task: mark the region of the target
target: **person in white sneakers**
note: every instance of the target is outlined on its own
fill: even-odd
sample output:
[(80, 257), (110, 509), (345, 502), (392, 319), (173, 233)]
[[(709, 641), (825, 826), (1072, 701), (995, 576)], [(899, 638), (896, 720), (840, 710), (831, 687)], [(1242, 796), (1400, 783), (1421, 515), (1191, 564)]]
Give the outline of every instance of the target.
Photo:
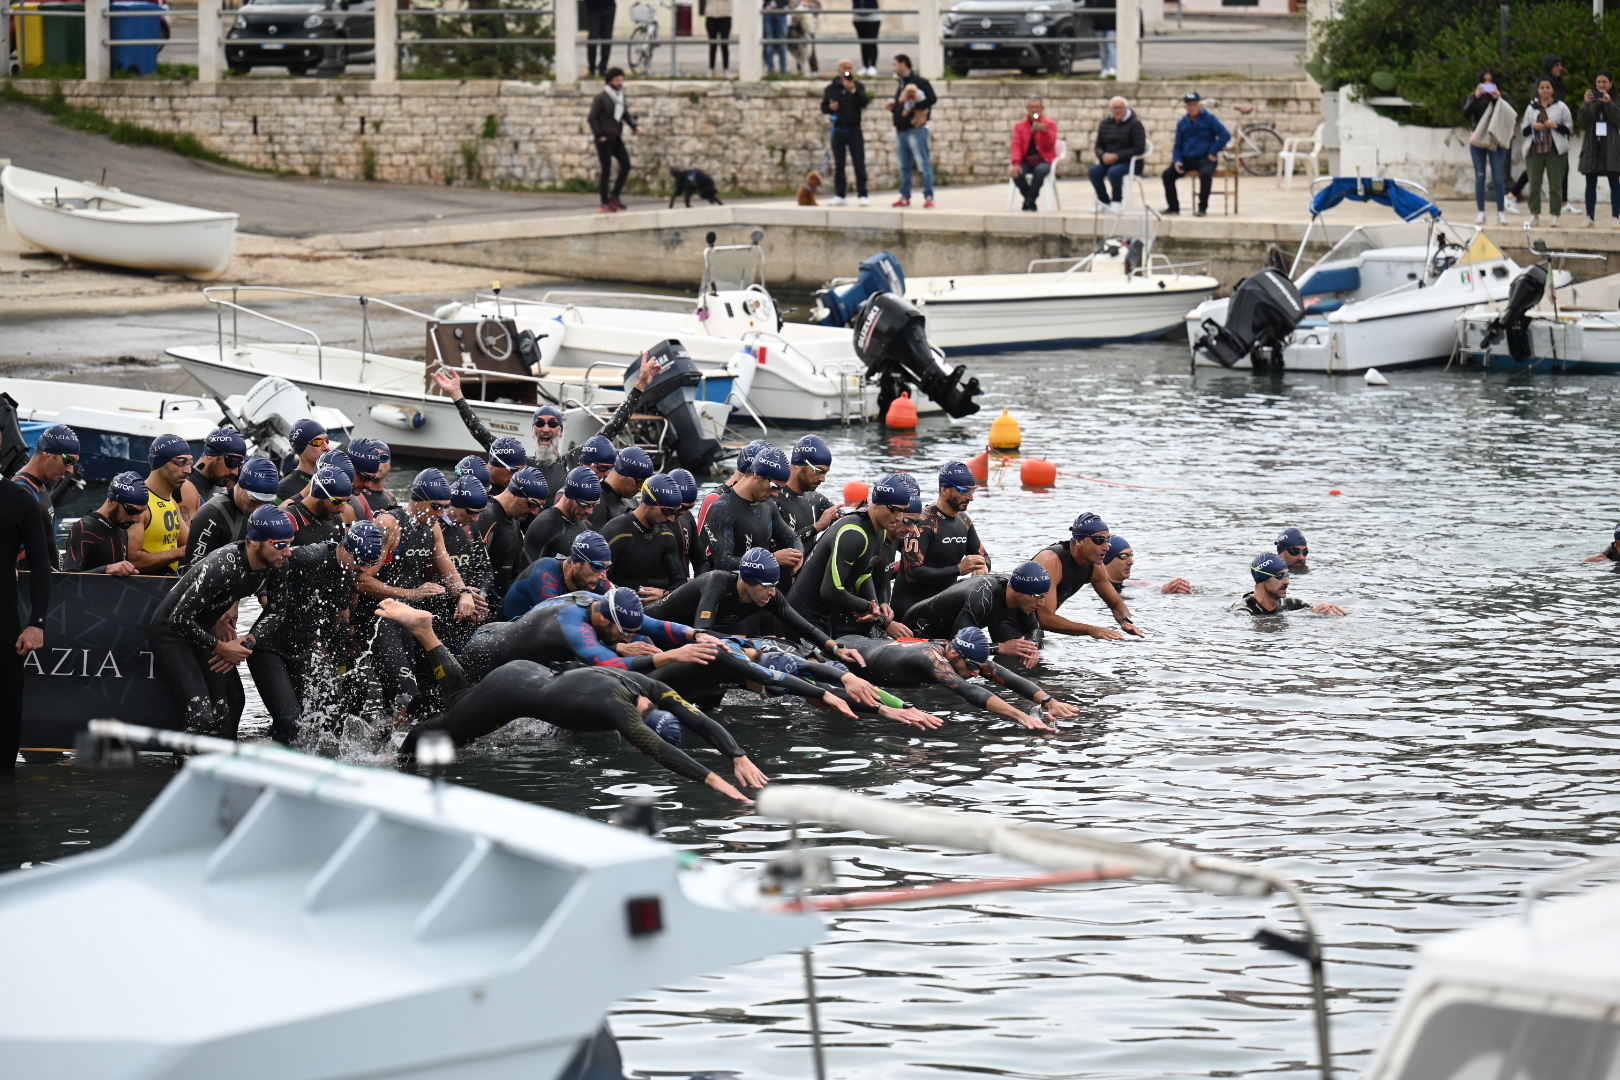
[(1495, 186), (1498, 224), (1507, 224), (1505, 202), (1512, 197), (1506, 193), (1511, 175), (1508, 168), (1509, 147), (1515, 131), (1517, 114), (1502, 93), (1495, 72), (1487, 69), (1481, 73), (1478, 84), (1465, 100), (1462, 111), (1471, 128), (1470, 147), (1475, 180), (1476, 225), (1486, 224), (1485, 194), (1488, 169)]
[(1568, 142), (1574, 118), (1565, 103), (1555, 99), (1552, 79), (1543, 77), (1537, 85), (1537, 99), (1530, 103), (1520, 120), (1525, 158), (1530, 181), (1531, 227), (1539, 227), (1543, 181), (1546, 181), (1548, 207), (1552, 219), (1548, 226), (1556, 228), (1561, 215), (1560, 194), (1568, 163)]
[(1606, 178), (1610, 195), (1612, 219), (1616, 228), (1620, 228), (1620, 103), (1612, 102), (1613, 78), (1609, 70), (1599, 71), (1595, 81), (1595, 89), (1587, 90), (1578, 117), (1578, 124), (1586, 133), (1579, 160), (1579, 168), (1585, 179), (1585, 219), (1581, 227), (1590, 228), (1595, 225), (1599, 176)]
[(846, 156), (852, 159), (859, 205), (868, 205), (864, 136), (862, 130), (862, 113), (869, 101), (867, 89), (854, 78), (855, 66), (853, 61), (845, 59), (838, 62), (836, 77), (824, 92), (820, 107), (822, 113), (832, 118), (831, 149), (835, 164), (834, 177), (834, 194), (828, 205), (841, 206), (847, 204)]

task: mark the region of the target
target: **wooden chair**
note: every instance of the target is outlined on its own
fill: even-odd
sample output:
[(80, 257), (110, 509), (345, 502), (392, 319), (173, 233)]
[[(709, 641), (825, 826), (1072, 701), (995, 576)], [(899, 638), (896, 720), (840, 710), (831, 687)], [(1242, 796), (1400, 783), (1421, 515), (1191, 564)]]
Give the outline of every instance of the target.
[(1218, 195), (1222, 200), (1222, 213), (1229, 216), (1239, 212), (1239, 188), (1241, 169), (1235, 150), (1230, 148), (1221, 153), (1218, 166), (1214, 173), (1211, 194), (1212, 199)]

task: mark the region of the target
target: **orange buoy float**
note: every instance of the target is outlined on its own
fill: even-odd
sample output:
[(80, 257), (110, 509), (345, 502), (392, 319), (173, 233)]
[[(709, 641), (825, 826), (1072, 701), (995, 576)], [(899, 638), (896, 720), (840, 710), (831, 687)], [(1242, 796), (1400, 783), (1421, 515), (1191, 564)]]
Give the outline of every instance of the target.
[(886, 413), (885, 422), (888, 427), (896, 429), (915, 429), (918, 425), (918, 410), (908, 391), (905, 391), (891, 403)]
[(1003, 450), (1014, 450), (1021, 446), (1021, 431), (1019, 423), (1007, 409), (993, 421), (990, 427), (989, 440), (991, 448)]
[(1331, 489), (1329, 492), (1330, 495), (1337, 496), (1342, 494), (1341, 489)]
[(1055, 464), (1047, 460), (1038, 458), (1029, 458), (1022, 461), (1020, 476), (1022, 484), (1033, 487), (1047, 487), (1056, 484), (1057, 472)]
[(987, 483), (989, 479), (989, 456), (990, 452), (988, 449), (982, 453), (967, 460), (966, 463), (977, 481), (981, 484)]
[(864, 481), (849, 481), (844, 485), (843, 498), (844, 504), (852, 506), (868, 500), (870, 493), (870, 486)]

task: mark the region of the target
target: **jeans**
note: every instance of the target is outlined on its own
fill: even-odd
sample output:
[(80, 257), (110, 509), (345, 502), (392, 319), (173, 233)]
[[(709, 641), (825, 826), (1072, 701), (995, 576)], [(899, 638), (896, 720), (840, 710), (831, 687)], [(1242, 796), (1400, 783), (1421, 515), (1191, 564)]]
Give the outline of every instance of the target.
[(1501, 147), (1492, 152), (1471, 144), (1470, 149), (1474, 169), (1475, 185), (1476, 209), (1481, 212), (1485, 210), (1486, 170), (1488, 162), (1495, 185), (1495, 195), (1496, 207), (1499, 213), (1504, 211), (1505, 201), (1505, 175), (1507, 171), (1507, 147)]
[(1531, 153), (1526, 155), (1526, 163), (1529, 176), (1529, 205), (1532, 214), (1540, 214), (1543, 177), (1547, 180), (1549, 212), (1556, 220), (1561, 214), (1560, 192), (1567, 177), (1567, 155), (1551, 152), (1547, 153)]
[[(786, 74), (788, 55), (785, 43), (788, 33), (788, 17), (786, 13), (778, 13), (766, 11), (763, 16), (763, 35), (767, 42), (764, 46), (764, 51), (767, 73)], [(776, 43), (771, 43), (771, 39), (785, 39)]]
[(879, 37), (881, 20), (862, 21), (856, 20), (853, 24), (857, 35), (860, 39), (861, 64), (862, 68), (871, 68), (876, 66), (878, 61), (878, 47), (875, 40)]
[(1020, 175), (1013, 178), (1013, 182), (1023, 196), (1026, 207), (1034, 207), (1038, 205), (1038, 197), (1043, 184), (1051, 170), (1051, 164), (1043, 162), (1032, 169), (1024, 167)]
[[(622, 139), (597, 140), (596, 146), (601, 171), (600, 176), (600, 202), (607, 205), (611, 199), (617, 199), (621, 194), (631, 167), (630, 157)], [(618, 160), (620, 166), (616, 181), (610, 189), (610, 177), (613, 159)]]
[(846, 150), (853, 163), (857, 192), (860, 197), (867, 197), (867, 180), (864, 156), (864, 134), (859, 128), (849, 130), (834, 128), (831, 137), (831, 144), (835, 165), (834, 185), (835, 195), (840, 198), (846, 197), (847, 191), (845, 166)]
[(616, 13), (616, 3), (609, 0), (605, 3), (596, 0), (586, 4), (587, 57), (590, 74), (604, 74), (610, 65), (611, 44), (598, 45), (590, 43), (598, 39), (608, 40), (612, 38)]
[(1596, 214), (1598, 181), (1600, 176), (1606, 179), (1609, 187), (1612, 213), (1616, 219), (1620, 221), (1620, 173), (1591, 173), (1585, 175), (1585, 206), (1588, 219), (1595, 220)]
[(1099, 41), (1100, 66), (1103, 71), (1117, 70), (1117, 39), (1115, 30), (1101, 30), (1094, 35), (1105, 40)]
[(717, 47), (721, 60), (721, 70), (729, 69), (729, 38), (731, 31), (732, 21), (731, 17), (719, 18), (710, 17), (705, 20), (707, 35), (709, 41), (708, 54), (710, 71), (714, 71)]
[[(1127, 158), (1110, 165), (1099, 162), (1089, 168), (1089, 178), (1096, 192), (1098, 202), (1105, 203), (1122, 201), (1122, 192), (1124, 179), (1131, 169), (1132, 159)], [(1111, 191), (1111, 196), (1104, 184), (1105, 178)]]
[(1196, 175), (1200, 181), (1197, 209), (1201, 212), (1206, 212), (1213, 185), (1213, 175), (1218, 166), (1217, 162), (1210, 160), (1205, 156), (1194, 162), (1184, 162), (1187, 171), (1178, 174), (1173, 163), (1162, 175), (1168, 212), (1174, 214), (1180, 213), (1179, 202), (1176, 187), (1177, 180)]
[(901, 198), (910, 199), (912, 191), (912, 173), (914, 165), (921, 173), (925, 200), (932, 200), (934, 196), (934, 180), (929, 147), (929, 131), (927, 127), (897, 131), (897, 152), (900, 181), (899, 193)]

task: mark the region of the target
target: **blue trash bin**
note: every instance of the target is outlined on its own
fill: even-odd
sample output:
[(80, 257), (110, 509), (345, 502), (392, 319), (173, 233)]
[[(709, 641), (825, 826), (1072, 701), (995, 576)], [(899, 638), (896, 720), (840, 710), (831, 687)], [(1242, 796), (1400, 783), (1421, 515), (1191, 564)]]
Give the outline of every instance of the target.
[(156, 73), (158, 56), (161, 45), (118, 45), (121, 40), (156, 40), (163, 36), (161, 15), (165, 8), (149, 0), (111, 0), (110, 9), (113, 13), (136, 12), (151, 12), (151, 15), (110, 18), (111, 64), (114, 71), (126, 71), (133, 74), (148, 75)]

